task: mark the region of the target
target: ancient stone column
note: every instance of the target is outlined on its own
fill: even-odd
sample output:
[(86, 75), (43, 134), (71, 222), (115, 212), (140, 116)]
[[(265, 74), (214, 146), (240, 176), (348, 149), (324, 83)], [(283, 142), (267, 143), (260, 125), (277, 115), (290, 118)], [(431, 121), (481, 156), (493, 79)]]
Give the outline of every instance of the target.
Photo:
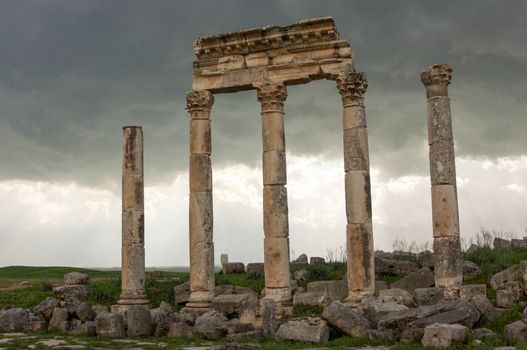
[(191, 91), (187, 93), (187, 108), (190, 114), (190, 153), (189, 176), (190, 187), (189, 202), (189, 233), (190, 255), (190, 285), (191, 295), (186, 306), (189, 310), (197, 312), (205, 312), (211, 308), (215, 285), (214, 268), (213, 221), (212, 177), (211, 158), (211, 126), (210, 113), (214, 98), (210, 91), (203, 90), (201, 91)]
[(447, 87), (450, 83), (452, 69), (447, 64), (437, 64), (429, 67), (421, 72), (421, 79), (426, 89), (427, 101), (427, 113), (430, 171), (432, 190), (432, 204), (434, 247), (434, 269), (436, 286), (445, 289), (445, 294), (450, 297), (457, 297), (459, 287), (462, 283), (462, 262), (458, 213), (456, 180), (455, 161), (450, 104)]
[(261, 105), (263, 152), (263, 213), (264, 235), (265, 293), (266, 297), (279, 302), (286, 302), (291, 300), (290, 271), (289, 260), (288, 214), (285, 143), (283, 106), (287, 96), (287, 91), (285, 85), (280, 83), (269, 83), (257, 87), (257, 97)]
[(124, 138), (124, 147), (122, 177), (122, 271), (121, 275), (122, 285), (122, 291), (118, 301), (119, 305), (145, 305), (149, 303), (145, 291), (145, 259), (144, 236), (144, 190), (143, 167), (143, 135), (141, 126), (124, 126), (123, 130)]
[(338, 90), (342, 96), (343, 106), (344, 159), (345, 177), (345, 187), (347, 226), (347, 270), (348, 296), (345, 301), (352, 306), (357, 306), (363, 298), (374, 294), (375, 288), (374, 252), (373, 243), (371, 197), (369, 163), (368, 142), (364, 103), (364, 96), (367, 86), (367, 81), (364, 73), (350, 73), (338, 77), (336, 81)]

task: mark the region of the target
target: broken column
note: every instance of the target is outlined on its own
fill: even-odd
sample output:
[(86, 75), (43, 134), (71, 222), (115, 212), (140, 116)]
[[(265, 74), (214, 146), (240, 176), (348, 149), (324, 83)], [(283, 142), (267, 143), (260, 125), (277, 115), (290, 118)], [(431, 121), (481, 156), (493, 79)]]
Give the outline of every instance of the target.
[(345, 171), (345, 187), (347, 226), (347, 273), (348, 295), (345, 301), (352, 306), (357, 306), (364, 297), (373, 296), (375, 289), (374, 250), (373, 245), (371, 197), (368, 147), (368, 143), (364, 103), (364, 96), (367, 86), (367, 81), (364, 73), (349, 73), (339, 76), (336, 81), (338, 90), (342, 96), (343, 106), (344, 161)]
[(287, 91), (284, 83), (268, 83), (257, 87), (257, 97), (261, 105), (263, 152), (263, 205), (264, 235), (265, 293), (266, 297), (278, 302), (291, 301), (290, 271), (289, 260), (288, 214), (285, 143), (283, 106), (287, 96)]
[(456, 180), (455, 161), (450, 104), (447, 87), (450, 83), (452, 69), (447, 64), (437, 64), (429, 67), (421, 72), (421, 79), (426, 89), (427, 101), (427, 113), (430, 171), (432, 190), (432, 203), (434, 250), (434, 270), (436, 287), (444, 288), (446, 297), (456, 297), (462, 282), (462, 260), (460, 242)]
[(122, 270), (121, 275), (122, 291), (118, 301), (120, 305), (149, 305), (145, 289), (145, 259), (144, 236), (144, 191), (143, 168), (143, 135), (141, 126), (124, 126), (123, 130), (124, 138), (124, 146), (122, 178)]
[(214, 278), (213, 215), (212, 183), (211, 152), (211, 126), (210, 113), (214, 100), (213, 94), (207, 90), (191, 91), (187, 93), (187, 108), (190, 114), (190, 153), (189, 176), (190, 187), (189, 202), (189, 233), (190, 255), (190, 288), (191, 294), (185, 308), (191, 311), (201, 313), (211, 309), (215, 283)]

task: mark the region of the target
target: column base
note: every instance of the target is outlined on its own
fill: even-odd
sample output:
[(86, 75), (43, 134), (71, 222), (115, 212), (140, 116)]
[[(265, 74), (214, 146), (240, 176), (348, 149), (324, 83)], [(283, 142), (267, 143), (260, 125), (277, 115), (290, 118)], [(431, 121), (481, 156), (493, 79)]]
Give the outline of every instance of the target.
[(344, 299), (344, 303), (345, 305), (350, 307), (355, 308), (359, 307), (361, 305), (361, 301), (366, 298), (371, 297), (374, 295), (374, 291), (348, 291), (348, 296)]
[(213, 310), (212, 305), (212, 303), (198, 303), (188, 302), (185, 306), (180, 312), (193, 314), (197, 315), (201, 315)]
[(138, 291), (123, 291), (120, 296), (117, 302), (118, 305), (149, 305), (149, 301), (147, 296), (144, 290), (140, 290)]
[(189, 297), (189, 301), (184, 307), (183, 311), (195, 314), (202, 314), (212, 310), (212, 300), (215, 295), (214, 291), (193, 291)]
[(292, 301), (291, 288), (289, 287), (285, 287), (281, 288), (265, 288), (265, 298), (274, 300), (277, 303), (284, 304), (293, 302)]

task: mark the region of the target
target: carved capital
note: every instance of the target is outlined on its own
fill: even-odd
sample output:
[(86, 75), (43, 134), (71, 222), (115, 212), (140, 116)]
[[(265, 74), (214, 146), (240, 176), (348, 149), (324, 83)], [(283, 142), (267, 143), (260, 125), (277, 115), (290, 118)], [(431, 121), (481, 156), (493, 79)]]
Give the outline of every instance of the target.
[(445, 64), (436, 64), (424, 69), (421, 73), (421, 80), (425, 87), (435, 85), (446, 85), (450, 84), (452, 76), (451, 77), (452, 69), (449, 65)]
[(187, 99), (187, 110), (191, 112), (198, 110), (210, 110), (214, 102), (214, 98), (212, 93), (207, 90), (202, 90), (200, 91), (192, 91), (188, 92), (186, 97)]
[(260, 103), (262, 107), (262, 111), (270, 110), (274, 110), (283, 111), (283, 105), (287, 97), (287, 91), (286, 86), (282, 83), (270, 83), (257, 86), (257, 98)]
[(337, 88), (342, 96), (343, 104), (364, 105), (364, 95), (367, 89), (368, 83), (366, 77), (364, 73), (360, 72), (361, 73), (351, 73), (344, 75), (340, 75), (336, 80)]

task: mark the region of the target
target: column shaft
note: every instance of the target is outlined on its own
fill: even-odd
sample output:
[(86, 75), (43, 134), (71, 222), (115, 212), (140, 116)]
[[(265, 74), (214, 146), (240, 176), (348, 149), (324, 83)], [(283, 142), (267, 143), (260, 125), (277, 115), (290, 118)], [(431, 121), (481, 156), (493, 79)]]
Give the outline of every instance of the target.
[(211, 129), (210, 112), (214, 99), (211, 91), (192, 91), (187, 94), (187, 108), (190, 114), (190, 143), (189, 184), (190, 189), (189, 200), (190, 286), (191, 294), (186, 307), (190, 310), (201, 312), (209, 310), (214, 296), (214, 256), (213, 233), (213, 214), (211, 152)]
[(455, 161), (450, 104), (447, 87), (450, 83), (452, 69), (447, 65), (433, 65), (422, 71), (421, 79), (426, 88), (427, 98), (427, 113), (428, 135), (430, 150), (429, 156), (432, 191), (432, 203), (434, 250), (434, 270), (436, 287), (445, 288), (445, 294), (450, 297), (457, 297), (459, 287), (462, 283), (462, 262), (458, 213), (456, 180)]
[(144, 237), (144, 190), (143, 167), (143, 139), (142, 128), (137, 126), (123, 127), (124, 143), (122, 178), (122, 270), (121, 275), (122, 291), (117, 304), (124, 305), (149, 304), (145, 291), (145, 260)]
[(361, 299), (374, 294), (375, 288), (374, 252), (373, 243), (371, 197), (370, 183), (368, 143), (364, 103), (364, 96), (367, 86), (367, 82), (363, 73), (351, 73), (337, 78), (337, 88), (342, 96), (343, 104), (343, 129), (344, 151), (345, 187), (347, 223), (347, 270), (348, 296), (345, 301), (352, 306), (359, 304)]
[(291, 301), (290, 272), (289, 260), (288, 215), (287, 187), (284, 122), (283, 104), (287, 96), (286, 85), (273, 83), (257, 87), (257, 95), (262, 107), (262, 114), (263, 168), (263, 181), (264, 187), (263, 192), (264, 249), (266, 297), (279, 302)]

